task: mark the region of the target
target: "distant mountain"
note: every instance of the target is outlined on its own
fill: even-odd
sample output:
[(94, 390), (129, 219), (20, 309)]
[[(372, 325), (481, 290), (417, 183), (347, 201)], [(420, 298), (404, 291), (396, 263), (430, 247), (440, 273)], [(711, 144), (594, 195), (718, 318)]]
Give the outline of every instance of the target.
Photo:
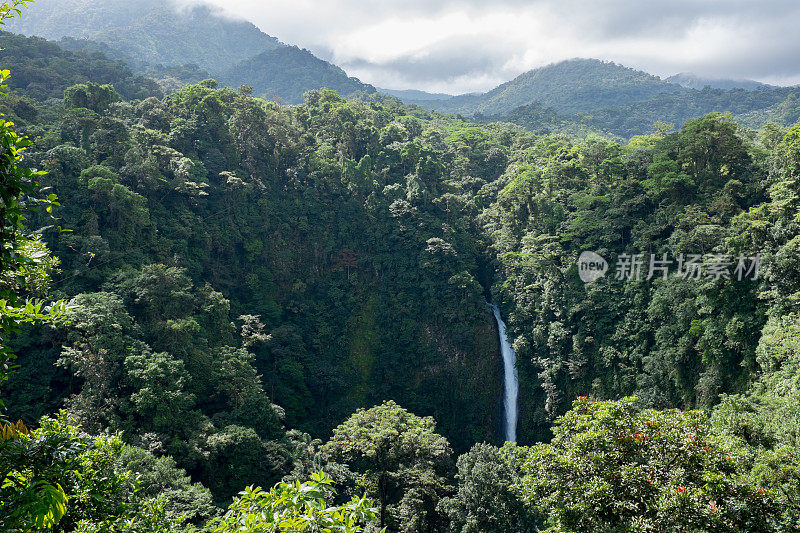
[(508, 112), (518, 107), (538, 103), (559, 113), (570, 114), (646, 100), (660, 93), (675, 93), (685, 91), (681, 86), (664, 81), (655, 76), (610, 62), (593, 59), (572, 59), (529, 71), (481, 95), (461, 95), (448, 100), (424, 102), (424, 106), (446, 112), (455, 112), (468, 115), (494, 115)]
[(757, 109), (735, 115), (735, 119), (740, 123), (751, 128), (757, 128), (762, 126), (767, 123), (775, 123), (781, 125), (788, 126), (796, 124), (800, 121), (800, 88), (795, 88), (783, 100), (767, 108)]
[(219, 81), (233, 87), (243, 84), (251, 85), (256, 96), (266, 96), (271, 99), (280, 99), (287, 103), (293, 104), (302, 102), (302, 94), (311, 89), (327, 88), (332, 89), (345, 97), (357, 92), (375, 93), (375, 88), (347, 75), (342, 69), (315, 56), (307, 50), (292, 46), (284, 46), (261, 54), (241, 62), (219, 75)]
[(211, 71), (223, 70), (232, 64), (266, 51), (282, 46), (277, 39), (264, 33), (251, 23), (232, 19), (222, 15), (218, 9), (203, 5), (180, 8), (168, 0), (38, 0), (24, 11), (24, 16), (6, 22), (6, 30), (29, 35), (35, 35), (56, 41), (65, 37), (89, 39), (103, 43), (132, 59), (137, 63), (175, 65), (193, 63)]
[(419, 90), (397, 90), (381, 88), (375, 88), (378, 92), (397, 98), (408, 104), (420, 102), (440, 100), (450, 100), (454, 95), (442, 93), (431, 93)]
[[(213, 77), (210, 73), (195, 64), (173, 65), (147, 65), (139, 63), (138, 73), (149, 79), (153, 80), (167, 93), (173, 92), (188, 84), (194, 83)], [(56, 43), (60, 48), (86, 55), (93, 56), (99, 53), (110, 59), (115, 59), (130, 65), (138, 64), (135, 60), (126, 54), (104, 43), (83, 38), (79, 39), (68, 37), (64, 37)]]
[(738, 88), (748, 90), (753, 90), (772, 86), (753, 80), (748, 80), (744, 79), (740, 80), (732, 79), (701, 77), (693, 73), (685, 72), (668, 77), (665, 81), (679, 85), (686, 88), (701, 90), (707, 86), (716, 89), (728, 90)]
[[(800, 110), (795, 95), (800, 96), (800, 87), (775, 87), (750, 81), (710, 80), (687, 74), (678, 75), (665, 80), (649, 74), (613, 63), (592, 59), (574, 59), (530, 71), (484, 94), (456, 96), (450, 99), (409, 102), (443, 112), (455, 112), (482, 121), (499, 121), (515, 123), (537, 133), (562, 132), (581, 136), (598, 131), (624, 138), (651, 132), (656, 121), (670, 122), (679, 128), (686, 120), (712, 112), (729, 112), (751, 127), (758, 127), (770, 121), (785, 125), (793, 124)], [(680, 84), (701, 85), (701, 90), (684, 87)], [(718, 84), (720, 88), (709, 87), (711, 81)]]
[(26, 11), (21, 19), (13, 19), (7, 29), (59, 41), (64, 47), (74, 51), (101, 52), (106, 56), (123, 60), (141, 73), (155, 78), (167, 92), (205, 77), (214, 77), (224, 84), (234, 87), (244, 84), (253, 86), (255, 94), (290, 103), (299, 103), (305, 91), (327, 87), (345, 96), (358, 92), (375, 93), (375, 88), (348, 76), (342, 69), (316, 57), (308, 51), (283, 44), (248, 22), (235, 20), (223, 15), (217, 8), (202, 4), (179, 8), (174, 2), (166, 0), (38, 0)]

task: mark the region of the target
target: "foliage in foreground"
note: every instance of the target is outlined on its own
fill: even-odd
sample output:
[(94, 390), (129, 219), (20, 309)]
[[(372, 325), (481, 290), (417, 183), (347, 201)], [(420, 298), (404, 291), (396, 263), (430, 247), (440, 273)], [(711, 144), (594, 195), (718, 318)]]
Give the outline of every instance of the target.
[(460, 456), (457, 461), (458, 472), (455, 476), (458, 484), (457, 492), (451, 496), (442, 499), (438, 508), (449, 520), (449, 533), (505, 533), (512, 531), (519, 533), (531, 533), (537, 531), (541, 521), (536, 514), (536, 508), (526, 504), (519, 495), (517, 489), (521, 472), (521, 463), (527, 449), (508, 442), (501, 448), (479, 442), (468, 452)]
[[(37, 181), (44, 173), (34, 171), (22, 164), (24, 150), (32, 144), (31, 140), (15, 131), (14, 124), (0, 114), (0, 387), (7, 380), (15, 357), (8, 345), (9, 338), (24, 324), (52, 321), (60, 316), (64, 309), (63, 301), (49, 306), (41, 299), (45, 295), (49, 286), (51, 272), (58, 264), (39, 235), (26, 231), (25, 221), (35, 210), (44, 209), (49, 215), (56, 204), (56, 195), (51, 193), (43, 197)], [(18, 15), (25, 2), (18, 1), (0, 5), (0, 27), (4, 20)], [(3, 69), (0, 73), (0, 95), (4, 95), (10, 72)], [(5, 405), (0, 399), (0, 410)], [(3, 415), (0, 411), (0, 422)]]
[(214, 530), (218, 533), (233, 533), (238, 531), (273, 533), (283, 532), (302, 533), (355, 533), (363, 531), (365, 524), (376, 520), (376, 510), (370, 500), (365, 497), (354, 497), (348, 502), (339, 506), (329, 506), (328, 502), (335, 494), (332, 479), (323, 472), (311, 474), (310, 479), (304, 482), (280, 483), (268, 491), (260, 488), (247, 487), (233, 502)]
[(696, 411), (657, 410), (637, 410), (633, 397), (617, 401), (592, 401), (581, 397), (573, 403), (573, 409), (555, 422), (553, 442), (532, 446), (524, 464), (520, 487), (526, 503), (541, 509), (550, 531), (773, 531), (778, 509), (767, 489), (750, 484), (743, 477), (745, 470), (735, 454), (735, 445), (715, 432), (706, 416)]
[(39, 428), (31, 431), (21, 425), (3, 425), (0, 439), (0, 530), (10, 532), (49, 531), (102, 531), (157, 532), (170, 530), (170, 524), (166, 517), (162, 503), (155, 499), (145, 500), (137, 498), (137, 483), (131, 472), (114, 469), (114, 462), (124, 446), (118, 437), (105, 435), (90, 436), (68, 422), (64, 413), (59, 418), (43, 418)]

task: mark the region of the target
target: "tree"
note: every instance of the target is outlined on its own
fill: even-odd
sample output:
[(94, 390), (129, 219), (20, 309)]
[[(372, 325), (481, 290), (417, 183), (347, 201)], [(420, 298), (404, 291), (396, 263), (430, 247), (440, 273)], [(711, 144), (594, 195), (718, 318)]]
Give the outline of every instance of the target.
[(277, 414), (262, 386), (261, 379), (253, 365), (254, 355), (245, 350), (224, 346), (218, 352), (218, 368), (216, 393), (225, 404), (226, 410), (215, 417), (215, 421), (220, 421), (226, 424), (236, 424), (254, 428), (262, 438), (277, 438), (284, 432)]
[(119, 95), (115, 92), (114, 87), (108, 84), (101, 85), (93, 82), (88, 82), (69, 87), (65, 90), (64, 97), (65, 105), (72, 108), (85, 108), (100, 113), (104, 112), (113, 103), (120, 99)]
[(240, 531), (272, 533), (284, 532), (301, 533), (317, 533), (338, 531), (350, 533), (357, 533), (363, 531), (363, 526), (375, 520), (376, 514), (371, 501), (363, 497), (353, 497), (349, 502), (339, 506), (330, 506), (326, 501), (336, 494), (332, 487), (332, 480), (322, 472), (312, 474), (307, 482), (279, 483), (268, 491), (258, 488), (248, 487), (235, 498), (228, 511), (213, 530), (217, 533), (232, 533)]
[(0, 529), (12, 533), (39, 531), (127, 531), (131, 533), (164, 532), (172, 530), (160, 502), (139, 497), (135, 480), (129, 471), (119, 469), (114, 465), (123, 445), (119, 437), (110, 435), (90, 436), (69, 422), (63, 411), (57, 418), (41, 418), (39, 428), (31, 431), (20, 424), (0, 424)]
[(456, 494), (442, 500), (439, 506), (442, 511), (450, 520), (449, 531), (453, 533), (503, 533), (512, 532), (523, 533), (537, 531), (535, 516), (526, 504), (522, 502), (515, 489), (515, 484), (519, 482), (520, 472), (519, 458), (525, 454), (512, 443), (508, 443), (499, 449), (488, 444), (479, 443), (457, 460), (458, 474), (457, 472), (458, 488)]
[(64, 346), (56, 365), (67, 368), (81, 381), (80, 390), (65, 401), (65, 408), (76, 421), (89, 431), (98, 432), (105, 427), (119, 428), (120, 382), (124, 376), (123, 363), (127, 355), (150, 351), (148, 347), (132, 338), (134, 323), (118, 295), (106, 292), (80, 294), (75, 297), (65, 315), (71, 328), (67, 336), (68, 344)]
[(114, 459), (114, 471), (129, 472), (137, 478), (137, 498), (158, 499), (162, 502), (165, 515), (171, 520), (177, 520), (182, 523), (200, 525), (219, 515), (222, 510), (214, 504), (211, 492), (200, 483), (193, 483), (184, 470), (177, 467), (174, 459), (169, 456), (158, 457), (141, 448), (125, 445)]
[(131, 419), (136, 420), (139, 431), (152, 431), (168, 441), (167, 449), (175, 448), (172, 440), (183, 438), (195, 431), (199, 414), (192, 411), (195, 404), (195, 396), (186, 390), (190, 378), (182, 361), (165, 352), (152, 353), (148, 350), (130, 354), (124, 360), (125, 380), (131, 391), (128, 397), (123, 400), (123, 410)]
[(370, 409), (361, 409), (334, 430), (333, 436), (325, 446), (325, 452), (333, 460), (345, 464), (359, 476), (358, 484), (369, 496), (377, 499), (380, 505), (380, 527), (386, 526), (392, 531), (415, 532), (429, 531), (436, 528), (441, 519), (436, 512), (438, 502), (449, 490), (447, 476), (452, 468), (451, 449), (447, 440), (434, 432), (435, 422), (431, 417), (421, 418), (407, 411), (391, 400)]
[(289, 467), (289, 451), (280, 443), (273, 441), (263, 441), (253, 428), (229, 425), (208, 437), (205, 444), (207, 457), (202, 475), (202, 480), (218, 498), (229, 498), (237, 493), (243, 484), (270, 484), (280, 479)]
[(765, 490), (748, 484), (741, 479), (742, 469), (732, 443), (713, 431), (708, 419), (700, 412), (637, 410), (634, 397), (616, 401), (593, 401), (580, 397), (573, 404), (573, 408), (554, 423), (552, 443), (532, 446), (523, 465), (520, 487), (524, 499), (529, 505), (538, 507), (550, 531), (620, 531), (641, 530), (677, 531), (771, 531), (778, 513), (773, 500)]
[(781, 510), (780, 530), (794, 530), (800, 527), (800, 455), (797, 448), (800, 443), (800, 416), (797, 407), (800, 400), (800, 317), (796, 313), (772, 317), (763, 328), (757, 352), (761, 375), (744, 394), (724, 395), (720, 403), (713, 409), (712, 420), (717, 430), (734, 438), (746, 453), (751, 456), (749, 482), (754, 486), (761, 486), (776, 498)]
[[(47, 191), (38, 190), (37, 179), (44, 174), (21, 165), (24, 150), (32, 144), (29, 139), (16, 133), (13, 129), (14, 124), (0, 117), (0, 223), (0, 316), (0, 387), (8, 378), (14, 356), (8, 346), (9, 337), (19, 331), (20, 324), (52, 321), (60, 316), (64, 309), (64, 302), (58, 302), (48, 306), (40, 299), (45, 296), (49, 285), (50, 274), (58, 264), (38, 235), (31, 235), (25, 231), (25, 221), (31, 212), (42, 209), (50, 213), (57, 204), (55, 195), (51, 193), (44, 198), (37, 195)], [(6, 19), (21, 15), (20, 9), (28, 4), (28, 0), (15, 0), (10, 3), (0, 4), (0, 27)], [(0, 74), (0, 95), (4, 95), (10, 72), (4, 69)], [(5, 405), (0, 399), (0, 410)]]

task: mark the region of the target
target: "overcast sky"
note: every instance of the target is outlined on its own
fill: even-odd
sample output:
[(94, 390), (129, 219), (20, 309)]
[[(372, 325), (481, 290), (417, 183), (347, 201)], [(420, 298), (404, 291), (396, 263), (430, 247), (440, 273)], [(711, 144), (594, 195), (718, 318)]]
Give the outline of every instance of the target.
[(345, 69), (349, 74), (380, 87), (398, 89), (413, 88), (437, 92), (458, 93), (487, 90), (532, 68), (575, 56), (610, 60), (664, 77), (685, 70), (712, 77), (748, 78), (778, 84), (800, 84), (800, 0), (494, 0), (403, 0), (207, 0), (256, 24), (265, 32), (287, 43), (306, 48)]

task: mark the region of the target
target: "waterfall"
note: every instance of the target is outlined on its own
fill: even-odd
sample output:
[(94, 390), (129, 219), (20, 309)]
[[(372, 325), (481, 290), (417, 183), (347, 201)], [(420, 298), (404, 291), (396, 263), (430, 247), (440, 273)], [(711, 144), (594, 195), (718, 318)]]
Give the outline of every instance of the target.
[(504, 366), (504, 394), (503, 399), (505, 415), (505, 440), (511, 442), (516, 442), (516, 432), (518, 413), (518, 408), (517, 404), (519, 387), (517, 370), (515, 366), (516, 358), (515, 353), (508, 340), (506, 334), (506, 328), (497, 305), (491, 304), (492, 310), (498, 326), (499, 338)]

